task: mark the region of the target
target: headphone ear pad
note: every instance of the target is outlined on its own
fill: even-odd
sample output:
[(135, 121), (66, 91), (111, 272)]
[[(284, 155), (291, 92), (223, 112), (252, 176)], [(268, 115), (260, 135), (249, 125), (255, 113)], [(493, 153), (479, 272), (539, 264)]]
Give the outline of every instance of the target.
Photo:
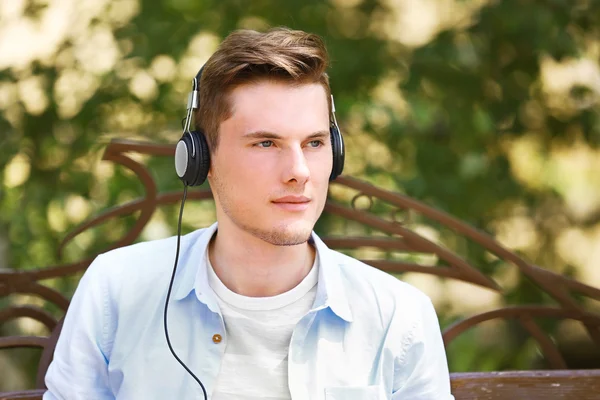
[(333, 166), (332, 171), (330, 177), (330, 181), (335, 180), (342, 172), (344, 167), (345, 159), (344, 145), (343, 138), (339, 130), (334, 123), (330, 128), (330, 134), (332, 147), (333, 159)]
[(191, 131), (190, 136), (194, 143), (197, 153), (195, 157), (195, 173), (189, 186), (198, 186), (203, 184), (207, 177), (210, 165), (210, 156), (208, 144), (204, 134), (202, 131)]
[(210, 166), (210, 155), (207, 142), (203, 133), (196, 131), (184, 133), (176, 147), (175, 156), (175, 165), (177, 174), (184, 184), (188, 186), (197, 186), (202, 184), (206, 179), (208, 174), (208, 170)]

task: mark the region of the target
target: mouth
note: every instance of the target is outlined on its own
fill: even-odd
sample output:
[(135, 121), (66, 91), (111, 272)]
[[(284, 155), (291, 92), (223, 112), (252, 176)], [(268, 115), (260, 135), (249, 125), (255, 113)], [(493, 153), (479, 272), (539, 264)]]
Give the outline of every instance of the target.
[(303, 211), (307, 209), (311, 201), (311, 199), (304, 196), (287, 196), (280, 198), (271, 202), (277, 207), (286, 211)]

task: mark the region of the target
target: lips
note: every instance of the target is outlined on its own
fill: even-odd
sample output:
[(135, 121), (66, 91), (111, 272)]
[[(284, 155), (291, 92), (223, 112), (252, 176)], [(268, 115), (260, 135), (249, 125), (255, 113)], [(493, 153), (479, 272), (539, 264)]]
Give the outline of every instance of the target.
[(310, 199), (304, 196), (287, 196), (280, 198), (273, 201), (275, 203), (294, 203), (292, 204), (306, 203), (310, 202)]
[(286, 196), (280, 198), (273, 201), (273, 204), (279, 208), (285, 211), (294, 212), (304, 211), (304, 210), (308, 209), (311, 199), (304, 196)]

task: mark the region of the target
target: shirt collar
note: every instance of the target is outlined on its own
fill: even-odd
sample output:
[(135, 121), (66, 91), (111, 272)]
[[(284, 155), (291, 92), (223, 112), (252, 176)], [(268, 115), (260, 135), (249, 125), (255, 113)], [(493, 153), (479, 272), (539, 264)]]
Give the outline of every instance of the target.
[[(180, 257), (179, 264), (182, 269), (180, 274), (175, 277), (178, 281), (177, 289), (174, 292), (174, 300), (181, 300), (188, 296), (191, 291), (195, 290), (197, 297), (209, 306), (213, 312), (214, 295), (208, 281), (206, 266), (206, 262), (207, 250), (209, 243), (217, 229), (217, 222), (207, 228), (199, 231), (200, 235), (195, 237), (187, 243), (187, 248), (184, 250), (182, 242), (182, 251)], [(211, 299), (207, 300), (204, 298), (208, 295)]]
[[(200, 236), (190, 235), (190, 239), (186, 241), (187, 247), (182, 243), (182, 250), (179, 262), (180, 270), (176, 277), (178, 281), (174, 294), (174, 300), (181, 300), (188, 296), (194, 290), (198, 300), (204, 303), (214, 312), (219, 312), (214, 292), (210, 287), (208, 280), (206, 257), (209, 243), (217, 229), (218, 224), (214, 223), (209, 227), (200, 231)], [(315, 245), (319, 259), (319, 278), (317, 292), (313, 308), (315, 310), (329, 307), (337, 316), (348, 322), (353, 320), (352, 314), (349, 304), (346, 289), (343, 284), (339, 255), (328, 247), (313, 231), (310, 241)]]
[(329, 307), (337, 316), (348, 322), (352, 322), (353, 318), (347, 295), (347, 290), (343, 283), (344, 281), (342, 275), (339, 255), (334, 251), (328, 248), (326, 244), (313, 232), (311, 238), (317, 250), (317, 255), (319, 258), (320, 267), (319, 274), (319, 280), (316, 297), (313, 309), (317, 309)]

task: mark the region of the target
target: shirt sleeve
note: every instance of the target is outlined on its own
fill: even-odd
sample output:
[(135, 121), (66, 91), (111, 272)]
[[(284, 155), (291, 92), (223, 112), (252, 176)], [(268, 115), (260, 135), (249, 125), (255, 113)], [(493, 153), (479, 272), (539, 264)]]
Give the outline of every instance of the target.
[(109, 383), (108, 374), (108, 358), (106, 349), (107, 337), (110, 322), (109, 307), (110, 299), (108, 295), (106, 277), (108, 264), (104, 266), (100, 255), (86, 271), (81, 279), (69, 306), (57, 344), (53, 358), (45, 377), (45, 382), (48, 389), (42, 399), (47, 400), (103, 400), (114, 399)]
[(414, 400), (455, 400), (451, 393), (449, 373), (446, 355), (438, 319), (434, 308), (429, 298), (425, 296), (421, 310), (421, 320), (416, 323), (405, 353), (395, 362), (394, 381), (394, 392), (391, 400), (409, 399)]

